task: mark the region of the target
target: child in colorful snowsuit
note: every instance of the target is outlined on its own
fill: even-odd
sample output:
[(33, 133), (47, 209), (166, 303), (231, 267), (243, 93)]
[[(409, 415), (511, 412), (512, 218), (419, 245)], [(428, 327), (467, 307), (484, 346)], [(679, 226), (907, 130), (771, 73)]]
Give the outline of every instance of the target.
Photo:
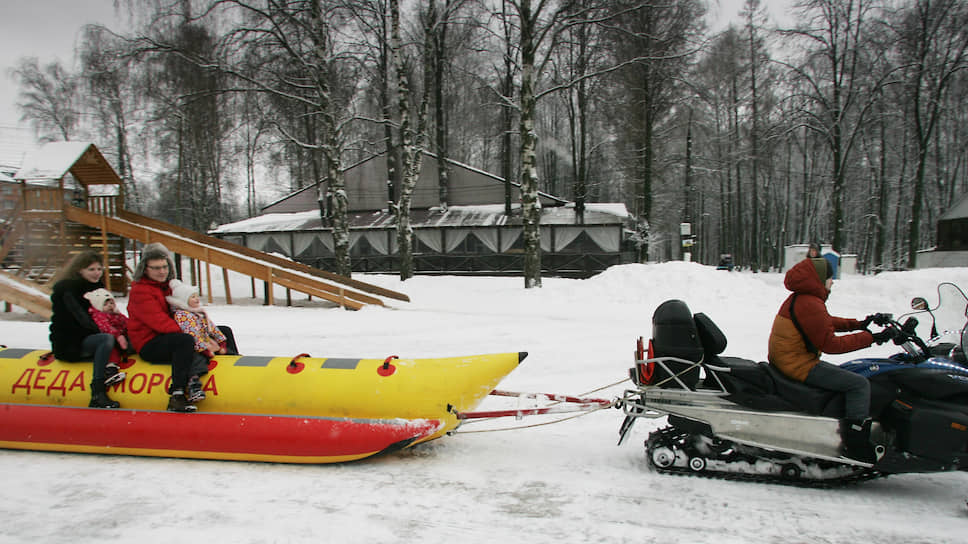
[(217, 354), (224, 354), (228, 352), (226, 336), (211, 321), (199, 298), (197, 288), (177, 280), (172, 280), (168, 283), (173, 293), (165, 298), (172, 309), (174, 319), (183, 332), (190, 334), (195, 339), (196, 361), (192, 366), (191, 375), (188, 386), (188, 397), (194, 401), (201, 400), (206, 397), (199, 376), (207, 372), (209, 360)]
[(130, 345), (127, 336), (127, 317), (118, 310), (116, 302), (111, 293), (105, 289), (101, 288), (87, 292), (83, 295), (91, 304), (87, 311), (100, 331), (112, 335), (115, 339), (115, 345), (111, 352), (108, 363), (105, 368), (105, 385), (112, 385), (123, 381), (127, 375), (120, 370), (119, 363), (126, 360)]

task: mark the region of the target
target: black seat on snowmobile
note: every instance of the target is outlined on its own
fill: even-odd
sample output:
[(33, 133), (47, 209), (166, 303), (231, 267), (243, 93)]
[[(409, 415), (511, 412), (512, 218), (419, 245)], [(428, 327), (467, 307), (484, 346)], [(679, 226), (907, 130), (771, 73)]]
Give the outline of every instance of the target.
[(720, 382), (729, 393), (727, 399), (740, 405), (759, 410), (770, 411), (798, 411), (798, 408), (778, 395), (774, 382), (769, 372), (766, 368), (767, 363), (757, 363), (751, 360), (735, 357), (720, 357), (716, 356), (707, 368), (711, 375), (706, 377), (704, 384), (711, 389), (717, 389)]
[[(789, 378), (782, 374), (774, 365), (764, 364), (764, 368), (766, 369), (773, 381), (777, 395), (793, 405), (799, 410), (814, 415), (824, 415), (832, 417), (839, 417), (843, 415), (843, 395), (838, 393), (813, 387)], [(838, 399), (841, 402), (833, 402)]]
[[(686, 303), (680, 300), (672, 299), (664, 302), (657, 307), (652, 318), (653, 331), (652, 336), (653, 357), (673, 357), (694, 362), (703, 361), (704, 348), (699, 337), (694, 318)], [(700, 378), (700, 369), (698, 365), (693, 366), (686, 363), (667, 362), (670, 371), (675, 374), (689, 389), (694, 389)], [(672, 388), (681, 387), (675, 379), (667, 379), (671, 376), (658, 364), (655, 369), (656, 375), (654, 381), (664, 388)]]

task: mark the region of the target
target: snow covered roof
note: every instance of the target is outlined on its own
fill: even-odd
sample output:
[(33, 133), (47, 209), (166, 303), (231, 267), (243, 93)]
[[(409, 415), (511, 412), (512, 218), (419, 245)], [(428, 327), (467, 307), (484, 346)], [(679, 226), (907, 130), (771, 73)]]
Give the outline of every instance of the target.
[[(347, 191), (347, 210), (357, 212), (378, 210), (386, 206), (388, 196), (386, 154), (378, 154), (343, 169)], [(506, 188), (503, 178), (474, 167), (447, 158), (451, 169), (448, 178), (447, 199), (450, 206), (473, 206), (485, 204), (504, 204)], [(412, 197), (412, 209), (425, 209), (440, 205), (439, 164), (433, 153), (427, 152)], [(261, 208), (262, 213), (289, 213), (319, 209), (317, 185), (309, 185)], [(559, 206), (567, 204), (568, 200), (540, 191), (537, 195), (543, 206)], [(520, 202), (520, 183), (510, 182), (512, 202)]]
[(22, 180), (30, 184), (51, 185), (58, 183), (70, 172), (83, 185), (120, 184), (121, 180), (110, 165), (93, 144), (89, 142), (52, 142), (43, 145), (26, 156), (20, 169), (14, 176), (16, 180)]
[(22, 166), (15, 176), (19, 180), (35, 181), (56, 180), (63, 178), (91, 144), (84, 142), (52, 142), (42, 146), (37, 150), (27, 155)]
[[(411, 220), (414, 228), (460, 228), (522, 225), (520, 214), (504, 215), (504, 205), (477, 205), (473, 206), (452, 206), (446, 209), (411, 210)], [(219, 226), (210, 233), (216, 234), (226, 234), (320, 230), (324, 228), (317, 209), (304, 212), (267, 214)], [(623, 203), (593, 203), (586, 205), (583, 222), (578, 222), (573, 205), (542, 208), (541, 225), (595, 225), (622, 224), (631, 217)], [(350, 228), (395, 228), (395, 216), (383, 210), (373, 212), (351, 213), (349, 218)], [(519, 206), (513, 208), (518, 211)]]

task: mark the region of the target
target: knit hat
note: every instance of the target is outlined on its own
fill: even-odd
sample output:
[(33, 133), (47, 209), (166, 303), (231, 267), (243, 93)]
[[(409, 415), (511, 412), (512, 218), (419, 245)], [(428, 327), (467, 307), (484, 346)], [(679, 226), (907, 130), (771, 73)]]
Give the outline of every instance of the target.
[(810, 260), (815, 268), (819, 278), (822, 283), (833, 276), (829, 261), (824, 258), (811, 258)]
[(84, 293), (83, 297), (90, 301), (92, 307), (99, 311), (103, 311), (105, 303), (109, 300), (114, 300), (113, 296), (110, 292), (103, 288), (100, 288)]
[(198, 294), (198, 289), (191, 285), (176, 279), (169, 280), (169, 286), (173, 293), (165, 298), (169, 304), (175, 308), (190, 311), (197, 311), (189, 306), (188, 299), (194, 294)]
[(147, 262), (153, 260), (166, 259), (169, 265), (168, 274), (165, 280), (172, 280), (175, 276), (175, 272), (174, 261), (168, 249), (162, 243), (149, 243), (144, 246), (141, 253), (141, 258), (137, 265), (133, 275), (134, 281), (139, 281), (143, 276)]

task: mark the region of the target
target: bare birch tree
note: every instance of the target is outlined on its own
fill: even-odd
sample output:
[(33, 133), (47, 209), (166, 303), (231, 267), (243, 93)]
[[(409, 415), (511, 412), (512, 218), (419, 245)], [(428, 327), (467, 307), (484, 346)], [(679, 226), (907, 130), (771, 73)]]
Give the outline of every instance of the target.
[[(418, 110), (415, 128), (410, 111), (410, 87), (403, 61), (400, 31), (400, 12), (398, 0), (390, 0), (391, 28), (391, 48), (393, 63), (397, 77), (397, 93), (400, 122), (403, 174), (400, 195), (396, 203), (397, 235), (400, 266), (400, 278), (405, 281), (413, 276), (412, 227), (410, 219), (410, 210), (413, 192), (421, 172), (424, 151), (428, 96), (430, 89), (427, 79), (431, 77), (431, 71), (428, 66), (431, 34), (425, 30), (424, 60), (423, 67), (424, 79), (422, 96)], [(434, 10), (435, 1), (431, 0), (429, 9)], [(427, 17), (428, 22), (436, 17)]]
[(31, 123), (42, 141), (70, 140), (78, 123), (79, 115), (76, 104), (78, 85), (77, 78), (66, 70), (57, 60), (41, 67), (36, 57), (22, 58), (12, 72), (20, 87), (18, 105), (22, 120)]

